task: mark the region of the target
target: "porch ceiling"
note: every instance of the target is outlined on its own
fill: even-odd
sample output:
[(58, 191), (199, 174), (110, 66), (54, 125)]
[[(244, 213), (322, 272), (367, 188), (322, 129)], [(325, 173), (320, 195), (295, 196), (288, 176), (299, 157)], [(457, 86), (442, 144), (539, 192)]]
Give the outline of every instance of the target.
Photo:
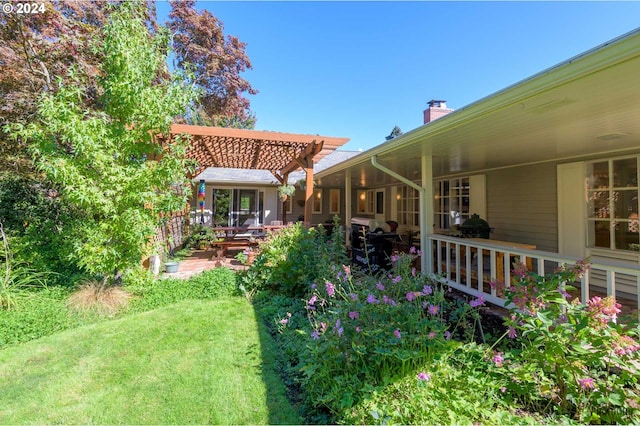
[(423, 153), (433, 156), (433, 177), (475, 173), (493, 169), (536, 163), (573, 161), (640, 150), (640, 29), (633, 33), (586, 53), (423, 126), (359, 155), (344, 165), (331, 168), (317, 174), (315, 179), (323, 186), (344, 186), (345, 169), (351, 169), (351, 186), (369, 188), (397, 183), (394, 179), (374, 168), (370, 162), (370, 157), (375, 154), (381, 164), (410, 179), (420, 180), (420, 158)]
[(284, 176), (306, 164), (306, 159), (312, 158), (315, 162), (346, 143), (350, 139), (313, 135), (309, 135), (227, 128), (174, 124), (171, 128), (172, 137), (181, 134), (187, 134), (192, 136), (192, 140), (187, 152), (187, 156), (197, 161), (198, 167), (194, 177), (208, 167), (268, 170), (275, 174)]

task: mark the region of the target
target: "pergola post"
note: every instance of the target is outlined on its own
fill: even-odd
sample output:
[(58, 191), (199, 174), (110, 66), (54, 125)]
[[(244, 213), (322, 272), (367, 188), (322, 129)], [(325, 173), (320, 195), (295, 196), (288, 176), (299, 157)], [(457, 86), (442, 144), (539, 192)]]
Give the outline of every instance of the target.
[(313, 169), (313, 157), (308, 157), (305, 162), (304, 170), (306, 174), (306, 189), (305, 193), (304, 216), (304, 224), (307, 226), (311, 225), (312, 220), (313, 208), (313, 196), (314, 192), (313, 177), (314, 176)]

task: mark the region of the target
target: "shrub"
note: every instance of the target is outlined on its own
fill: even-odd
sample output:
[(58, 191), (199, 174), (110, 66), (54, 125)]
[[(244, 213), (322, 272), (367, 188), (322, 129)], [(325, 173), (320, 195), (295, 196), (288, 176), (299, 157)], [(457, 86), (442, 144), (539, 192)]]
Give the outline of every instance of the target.
[(584, 261), (573, 266), (561, 268), (545, 276), (526, 271), (522, 264), (513, 271), (517, 279), (504, 289), (507, 301), (515, 305), (507, 322), (507, 337), (515, 338), (515, 346), (500, 356), (503, 361), (492, 372), (506, 378), (509, 392), (532, 409), (544, 412), (557, 412), (585, 423), (631, 423), (640, 418), (640, 345), (637, 340), (637, 329), (616, 323), (620, 305), (611, 297), (604, 298), (594, 297), (585, 303), (571, 299), (568, 291), (574, 289), (571, 285), (588, 267)]
[(74, 293), (70, 295), (67, 301), (67, 305), (73, 309), (80, 312), (93, 311), (101, 315), (114, 315), (127, 306), (132, 296), (131, 294), (120, 287), (111, 285), (104, 279), (102, 280), (90, 280), (84, 281)]
[(336, 415), (351, 407), (377, 388), (387, 385), (408, 375), (414, 375), (419, 368), (437, 358), (439, 353), (458, 344), (450, 338), (457, 334), (473, 338), (473, 330), (459, 330), (458, 326), (476, 323), (460, 319), (472, 316), (478, 321), (477, 313), (470, 304), (445, 298), (447, 287), (436, 277), (419, 274), (410, 266), (414, 257), (410, 255), (393, 256), (394, 267), (388, 274), (377, 276), (354, 276), (347, 265), (335, 271), (333, 279), (314, 284), (312, 293), (306, 302), (311, 328), (306, 348), (301, 355), (302, 383), (314, 405), (325, 407)]
[(332, 234), (327, 236), (324, 227), (307, 229), (299, 222), (270, 235), (265, 241), (260, 244), (259, 252), (250, 268), (242, 276), (242, 283), (246, 292), (252, 294), (260, 290), (271, 290), (281, 294), (296, 297), (304, 297), (310, 283), (322, 276), (328, 276), (330, 265), (341, 264), (346, 260), (346, 252), (339, 226), (335, 225)]
[(211, 299), (224, 296), (241, 295), (236, 282), (236, 274), (228, 268), (216, 268), (191, 276), (188, 280), (170, 278), (157, 280), (128, 287), (134, 294), (141, 296), (131, 301), (131, 309), (138, 311), (144, 311), (161, 307), (187, 299)]

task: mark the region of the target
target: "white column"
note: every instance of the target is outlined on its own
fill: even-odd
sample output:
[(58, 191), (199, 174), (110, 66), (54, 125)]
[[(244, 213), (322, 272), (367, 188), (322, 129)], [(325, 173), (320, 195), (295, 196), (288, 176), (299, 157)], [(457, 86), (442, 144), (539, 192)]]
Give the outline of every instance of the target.
[(425, 273), (433, 273), (433, 254), (432, 246), (429, 239), (429, 235), (433, 232), (433, 213), (434, 209), (433, 198), (433, 177), (432, 156), (423, 152), (421, 159), (421, 186), (423, 189), (420, 193), (420, 244), (422, 252), (421, 265), (421, 270)]
[(346, 169), (345, 172), (345, 211), (345, 240), (347, 245), (350, 244), (352, 208), (351, 173), (351, 169)]

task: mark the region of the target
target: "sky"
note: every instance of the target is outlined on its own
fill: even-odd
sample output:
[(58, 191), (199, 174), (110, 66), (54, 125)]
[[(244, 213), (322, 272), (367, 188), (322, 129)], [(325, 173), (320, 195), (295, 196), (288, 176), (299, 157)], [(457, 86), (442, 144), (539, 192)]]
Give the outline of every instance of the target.
[[(640, 26), (640, 2), (552, 1), (511, 2), (505, 1), (424, 1), (402, 2), (372, 1), (198, 1), (195, 8), (208, 10), (223, 22), (225, 35), (237, 36), (244, 44), (253, 68), (241, 74), (259, 93), (248, 97), (257, 119), (254, 129), (350, 138), (342, 150), (367, 150), (384, 142), (396, 125), (405, 133), (423, 125), (423, 111), (431, 99), (445, 100), (448, 108), (459, 109), (633, 30)], [(167, 2), (157, 1), (158, 21), (165, 22), (170, 9)]]

